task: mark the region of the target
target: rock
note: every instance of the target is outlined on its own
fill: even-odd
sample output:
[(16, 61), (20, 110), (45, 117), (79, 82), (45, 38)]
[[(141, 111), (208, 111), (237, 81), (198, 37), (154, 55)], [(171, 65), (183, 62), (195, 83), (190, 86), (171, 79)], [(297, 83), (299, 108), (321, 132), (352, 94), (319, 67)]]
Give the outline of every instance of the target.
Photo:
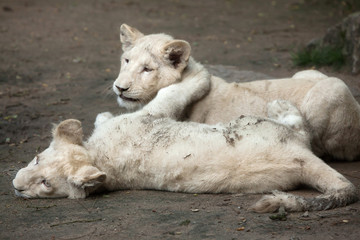
[(330, 46), (336, 48), (341, 48), (342, 52), (351, 66), (351, 71), (355, 74), (359, 73), (360, 69), (360, 12), (357, 12), (350, 15), (344, 19), (336, 25), (328, 29), (326, 34), (322, 39), (312, 40), (307, 46), (310, 50), (318, 46)]
[(306, 211), (302, 214), (302, 217), (307, 218), (309, 217), (309, 213), (310, 212)]
[(284, 207), (282, 206), (280, 206), (280, 207), (277, 214), (269, 216), (269, 217), (271, 220), (282, 221), (286, 221), (287, 219), (287, 212), (286, 212)]

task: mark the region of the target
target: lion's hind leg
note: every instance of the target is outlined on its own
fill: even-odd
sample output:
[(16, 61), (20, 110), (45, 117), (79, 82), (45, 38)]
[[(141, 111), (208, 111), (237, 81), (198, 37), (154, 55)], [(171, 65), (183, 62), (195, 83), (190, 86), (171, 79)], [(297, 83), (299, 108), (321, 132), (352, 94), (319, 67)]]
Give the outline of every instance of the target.
[(311, 198), (306, 198), (283, 192), (277, 191), (273, 191), (272, 195), (265, 196), (252, 206), (250, 209), (256, 212), (273, 212), (277, 210), (282, 206), (288, 211), (315, 211), (326, 210), (347, 205), (358, 201), (358, 193), (356, 187), (342, 175), (323, 162), (322, 160), (314, 156), (307, 161), (297, 159), (300, 165), (302, 179), (301, 183), (308, 185), (323, 193), (318, 196)]

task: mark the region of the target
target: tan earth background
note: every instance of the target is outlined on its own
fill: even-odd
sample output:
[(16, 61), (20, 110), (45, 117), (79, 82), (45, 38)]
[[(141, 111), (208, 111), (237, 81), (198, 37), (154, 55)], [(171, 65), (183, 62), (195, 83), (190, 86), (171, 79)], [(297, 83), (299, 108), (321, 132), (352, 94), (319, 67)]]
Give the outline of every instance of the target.
[[(44, 150), (50, 142), (52, 124), (68, 118), (76, 118), (82, 121), (87, 137), (91, 132), (96, 114), (105, 111), (119, 112), (115, 97), (109, 88), (118, 73), (121, 48), (119, 40), (119, 27), (124, 22), (139, 29), (146, 34), (164, 32), (190, 42), (195, 59), (207, 65), (215, 73), (231, 81), (242, 81), (274, 77), (288, 77), (302, 69), (292, 64), (291, 55), (296, 49), (325, 34), (326, 30), (355, 10), (348, 7), (346, 1), (256, 0), (181, 0), (126, 0), (120, 1), (91, 0), (63, 1), (47, 0), (0, 0), (0, 239), (294, 239), (360, 239), (360, 203), (329, 211), (304, 213), (289, 213), (285, 221), (277, 221), (270, 218), (273, 214), (255, 214), (246, 209), (262, 195), (191, 194), (150, 191), (121, 191), (92, 196), (84, 200), (57, 199), (27, 200), (15, 197), (11, 183), (16, 171), (27, 164), (37, 152)], [(328, 67), (320, 68), (322, 72), (343, 79), (350, 87), (357, 100), (360, 100), (360, 87), (359, 76), (352, 75), (346, 66), (338, 70)], [(360, 162), (350, 163), (331, 162), (330, 164), (359, 187), (360, 183)], [(294, 192), (307, 196), (315, 196), (316, 192), (303, 188)]]

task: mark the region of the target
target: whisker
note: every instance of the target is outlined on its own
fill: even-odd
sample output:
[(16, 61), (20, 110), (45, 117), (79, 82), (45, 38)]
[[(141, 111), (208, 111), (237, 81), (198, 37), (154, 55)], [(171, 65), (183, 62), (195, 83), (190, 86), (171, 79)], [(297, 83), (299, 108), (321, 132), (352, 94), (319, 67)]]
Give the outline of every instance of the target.
[(110, 84), (106, 86), (101, 92), (102, 97), (106, 99), (115, 97), (115, 94), (112, 89), (112, 84)]

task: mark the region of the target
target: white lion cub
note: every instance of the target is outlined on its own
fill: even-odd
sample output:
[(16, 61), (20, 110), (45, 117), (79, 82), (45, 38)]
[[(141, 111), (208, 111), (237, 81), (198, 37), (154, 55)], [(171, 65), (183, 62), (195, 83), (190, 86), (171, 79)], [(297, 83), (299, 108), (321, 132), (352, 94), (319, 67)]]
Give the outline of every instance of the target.
[[(259, 81), (244, 83), (228, 83), (217, 77), (208, 75), (211, 85), (207, 94), (202, 98), (192, 103), (182, 117), (190, 121), (212, 124), (221, 122), (226, 123), (241, 115), (266, 116), (266, 104), (277, 99), (288, 100), (298, 108), (310, 128), (312, 135), (311, 143), (313, 151), (320, 157), (327, 156), (334, 158), (346, 160), (353, 160), (360, 156), (360, 107), (343, 81), (333, 77), (329, 77), (317, 71), (310, 70), (299, 72), (290, 78)], [(154, 98), (160, 89), (170, 85), (207, 72), (203, 67), (192, 58), (190, 45), (186, 41), (174, 39), (170, 36), (165, 34), (155, 34), (145, 35), (136, 29), (123, 24), (120, 29), (120, 37), (123, 48), (120, 73), (113, 85), (120, 106), (130, 110), (138, 109)]]
[[(208, 77), (191, 79), (199, 83), (194, 85), (189, 79), (162, 89), (148, 105), (137, 112), (113, 117), (108, 113), (100, 114), (97, 118), (95, 130), (89, 139), (83, 143), (81, 123), (77, 120), (69, 119), (60, 123), (53, 131), (53, 140), (48, 148), (17, 173), (13, 183), (17, 195), (29, 198), (39, 197), (44, 198), (57, 197), (84, 198), (91, 193), (102, 190), (113, 191), (123, 189), (152, 189), (193, 193), (260, 193), (273, 191), (273, 195), (265, 196), (251, 208), (257, 212), (274, 212), (282, 205), (289, 211), (324, 210), (347, 205), (357, 200), (356, 188), (343, 176), (327, 165), (309, 150), (309, 138), (303, 131), (303, 120), (296, 108), (286, 101), (277, 101), (269, 104), (269, 114), (279, 118), (274, 120), (263, 118), (242, 116), (227, 124), (209, 125), (191, 122), (177, 122), (168, 117), (176, 117), (185, 106), (206, 94), (205, 89), (210, 87)], [(316, 198), (305, 198), (278, 191), (294, 189), (298, 184), (307, 184), (323, 193)], [(290, 127), (279, 123), (291, 123)], [(294, 130), (289, 127), (298, 128)]]

